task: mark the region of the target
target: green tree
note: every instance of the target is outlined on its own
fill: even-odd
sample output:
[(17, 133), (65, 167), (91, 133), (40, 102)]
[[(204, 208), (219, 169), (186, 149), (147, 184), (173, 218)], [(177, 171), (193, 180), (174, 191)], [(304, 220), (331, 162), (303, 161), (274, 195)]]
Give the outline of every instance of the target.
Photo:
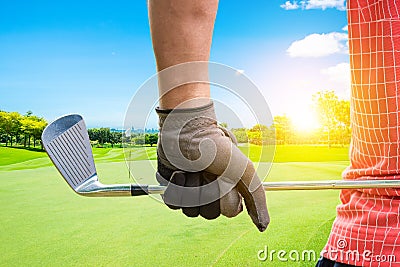
[(275, 142), (274, 132), (273, 129), (272, 129), (267, 126), (259, 124), (257, 124), (247, 131), (247, 134), (249, 143), (256, 144), (256, 145), (271, 144)]
[(89, 139), (94, 142), (98, 142), (99, 138), (99, 130), (96, 128), (92, 128), (88, 129), (88, 131)]
[(33, 137), (35, 147), (37, 140), (41, 140), (41, 136), (43, 131), (47, 124), (47, 122), (42, 118), (37, 117), (32, 115), (33, 114), (30, 110), (23, 116), (17, 112), (10, 112), (0, 111), (0, 137), (1, 141), (5, 141), (7, 147), (9, 141), (11, 146), (13, 146), (13, 141), (15, 137), (15, 144), (22, 144), (21, 137), (23, 135), (24, 143), (23, 141), (24, 147), (30, 146), (30, 138)]
[(246, 128), (236, 128), (231, 130), (232, 132), (235, 136), (239, 144), (240, 143), (246, 143), (250, 140), (248, 140), (248, 136)]
[(110, 134), (109, 141), (111, 144), (113, 148), (114, 146), (114, 144), (121, 143), (121, 148), (122, 146), (122, 133), (118, 132), (111, 132)]
[(102, 146), (107, 143), (111, 144), (113, 148), (115, 144), (120, 143), (122, 148), (122, 133), (118, 132), (111, 132), (110, 128), (89, 128), (88, 131), (89, 139), (91, 140), (91, 144), (94, 145), (100, 144), (98, 145)]
[(18, 138), (17, 137), (20, 132), (21, 128), (21, 115), (17, 112), (9, 112), (4, 115), (2, 124), (3, 130), (6, 136), (6, 147), (8, 144), (8, 139), (10, 142), (10, 146), (14, 145), (13, 144), (13, 139), (14, 137)]
[(3, 111), (0, 111), (0, 137), (1, 139), (5, 138), (6, 135), (5, 126), (6, 128), (5, 124), (6, 126), (7, 113)]
[(33, 134), (34, 129), (33, 131), (34, 126), (32, 122), (32, 118), (28, 116), (25, 115), (21, 120), (21, 132), (23, 133), (24, 137), (24, 146), (25, 148), (28, 144), (28, 147), (30, 147), (30, 139)]
[(275, 131), (275, 135), (277, 144), (286, 144), (290, 143), (294, 136), (294, 132), (292, 123), (290, 119), (290, 118), (285, 115), (281, 115), (283, 116), (275, 116), (273, 119), (273, 127)]
[(111, 136), (110, 128), (100, 128), (98, 131), (98, 140), (100, 144), (100, 145), (104, 145), (106, 143), (110, 141), (110, 134)]
[(145, 139), (143, 135), (139, 135), (133, 138), (133, 143), (136, 145), (144, 145), (145, 143)]
[(32, 118), (33, 127), (32, 134), (34, 140), (33, 141), (34, 147), (36, 147), (36, 143), (38, 139), (39, 140), (41, 147), (41, 149), (43, 149), (43, 145), (41, 141), (41, 136), (45, 127), (47, 126), (47, 122), (42, 118), (39, 118), (35, 116), (35, 117)]
[(328, 146), (331, 147), (331, 135), (332, 131), (335, 127), (336, 123), (335, 118), (335, 110), (337, 107), (338, 98), (334, 91), (322, 91), (316, 93), (313, 97), (313, 101), (318, 114), (318, 117), (322, 126), (327, 133), (327, 138)]
[(313, 99), (315, 110), (317, 111), (319, 119), (324, 131), (327, 133), (327, 142), (330, 147), (333, 142), (345, 144), (344, 143), (348, 143), (350, 138), (350, 105), (349, 101), (343, 100), (339, 100), (338, 96), (332, 91), (322, 91), (313, 95)]
[(150, 144), (150, 146), (154, 146), (152, 145), (157, 144), (158, 140), (158, 134), (156, 133), (152, 134), (145, 134), (145, 144)]
[(338, 140), (342, 145), (351, 143), (350, 142), (351, 137), (350, 118), (350, 101), (346, 100), (339, 100), (337, 104), (337, 109), (335, 110), (337, 123), (338, 133)]

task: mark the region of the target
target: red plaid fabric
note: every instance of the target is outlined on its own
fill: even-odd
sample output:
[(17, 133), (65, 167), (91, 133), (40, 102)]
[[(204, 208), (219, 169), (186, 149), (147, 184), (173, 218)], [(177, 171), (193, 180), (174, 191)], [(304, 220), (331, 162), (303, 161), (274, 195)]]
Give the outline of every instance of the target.
[[(350, 152), (350, 165), (343, 173), (343, 179), (400, 179), (400, 15), (400, 0), (348, 0), (347, 4), (348, 14), (350, 59), (352, 80), (351, 102), (352, 142)], [(341, 203), (337, 208), (337, 213), (327, 245), (322, 253), (324, 257), (343, 263), (359, 266), (400, 266), (400, 190), (392, 189), (369, 189), (365, 190), (342, 190), (340, 195)]]

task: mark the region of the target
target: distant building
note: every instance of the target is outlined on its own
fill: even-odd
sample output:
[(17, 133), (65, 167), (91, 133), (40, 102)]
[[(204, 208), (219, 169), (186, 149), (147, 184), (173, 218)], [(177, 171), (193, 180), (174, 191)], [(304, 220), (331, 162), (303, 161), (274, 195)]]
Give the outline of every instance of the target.
[(143, 133), (150, 134), (154, 134), (159, 132), (159, 130), (154, 128), (136, 129), (133, 126), (131, 129), (123, 130), (120, 131), (123, 133), (125, 133), (125, 136), (129, 136), (133, 134), (145, 134)]
[(120, 129), (110, 128), (110, 132), (123, 133), (126, 131), (124, 129)]

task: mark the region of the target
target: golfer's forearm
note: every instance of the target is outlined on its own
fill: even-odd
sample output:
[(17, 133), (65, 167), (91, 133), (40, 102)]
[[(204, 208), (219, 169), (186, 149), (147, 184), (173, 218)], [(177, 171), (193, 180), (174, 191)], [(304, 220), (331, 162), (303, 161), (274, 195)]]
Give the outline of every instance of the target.
[[(157, 70), (160, 71), (178, 64), (196, 61), (208, 61), (209, 57), (213, 30), (215, 18), (218, 6), (218, 0), (199, 0), (195, 1), (181, 0), (149, 0), (149, 14), (150, 24), (153, 46), (157, 64)], [(210, 91), (208, 83), (199, 83), (185, 84), (167, 92), (168, 88), (168, 77), (159, 78), (160, 90), (160, 107), (165, 108), (186, 107), (190, 107), (194, 105), (201, 105), (209, 101)], [(202, 100), (190, 103), (185, 103), (186, 101), (202, 97)], [(207, 73), (206, 64), (203, 64), (204, 68), (201, 72)]]
[(160, 108), (164, 109), (185, 108), (191, 108), (198, 107), (206, 105), (210, 103), (210, 90), (208, 84), (198, 85), (200, 84), (191, 84), (187, 85), (183, 85), (176, 88), (164, 94), (160, 92)]

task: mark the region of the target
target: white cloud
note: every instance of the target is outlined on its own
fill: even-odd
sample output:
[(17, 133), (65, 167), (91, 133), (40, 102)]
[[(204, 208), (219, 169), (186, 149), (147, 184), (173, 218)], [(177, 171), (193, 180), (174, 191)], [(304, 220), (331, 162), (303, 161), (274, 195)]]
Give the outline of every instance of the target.
[(328, 76), (330, 81), (338, 82), (343, 83), (350, 83), (350, 64), (348, 63), (340, 63), (336, 65), (331, 67), (329, 67), (321, 70), (321, 73)]
[(317, 34), (315, 33), (307, 36), (303, 39), (295, 41), (291, 44), (287, 50), (287, 53), (292, 57), (322, 57), (330, 55), (337, 53), (348, 53), (348, 43), (347, 45), (348, 35), (345, 33), (332, 32), (327, 34)]
[(346, 0), (307, 0), (309, 1), (305, 1), (305, 9), (320, 9), (324, 10), (327, 8), (335, 8), (339, 10), (344, 11), (346, 10), (345, 1)]
[(345, 0), (303, 0), (299, 2), (295, 1), (286, 1), (285, 4), (282, 4), (281, 7), (287, 10), (292, 10), (300, 8), (304, 10), (304, 9), (308, 10), (309, 9), (320, 9), (324, 10), (328, 8), (336, 8), (337, 10), (344, 11), (346, 10)]
[(295, 0), (292, 4), (290, 1), (286, 1), (284, 4), (280, 5), (280, 7), (286, 10), (294, 10), (300, 8), (300, 7)]
[(348, 25), (345, 25), (342, 29), (342, 30), (347, 32), (348, 30)]
[(331, 67), (329, 67), (321, 70), (321, 74), (325, 75), (327, 76), (329, 81), (333, 82), (340, 85), (342, 90), (339, 91), (343, 92), (344, 96), (349, 96), (350, 92), (350, 78), (351, 80), (350, 64), (348, 63), (340, 63), (336, 65)]

